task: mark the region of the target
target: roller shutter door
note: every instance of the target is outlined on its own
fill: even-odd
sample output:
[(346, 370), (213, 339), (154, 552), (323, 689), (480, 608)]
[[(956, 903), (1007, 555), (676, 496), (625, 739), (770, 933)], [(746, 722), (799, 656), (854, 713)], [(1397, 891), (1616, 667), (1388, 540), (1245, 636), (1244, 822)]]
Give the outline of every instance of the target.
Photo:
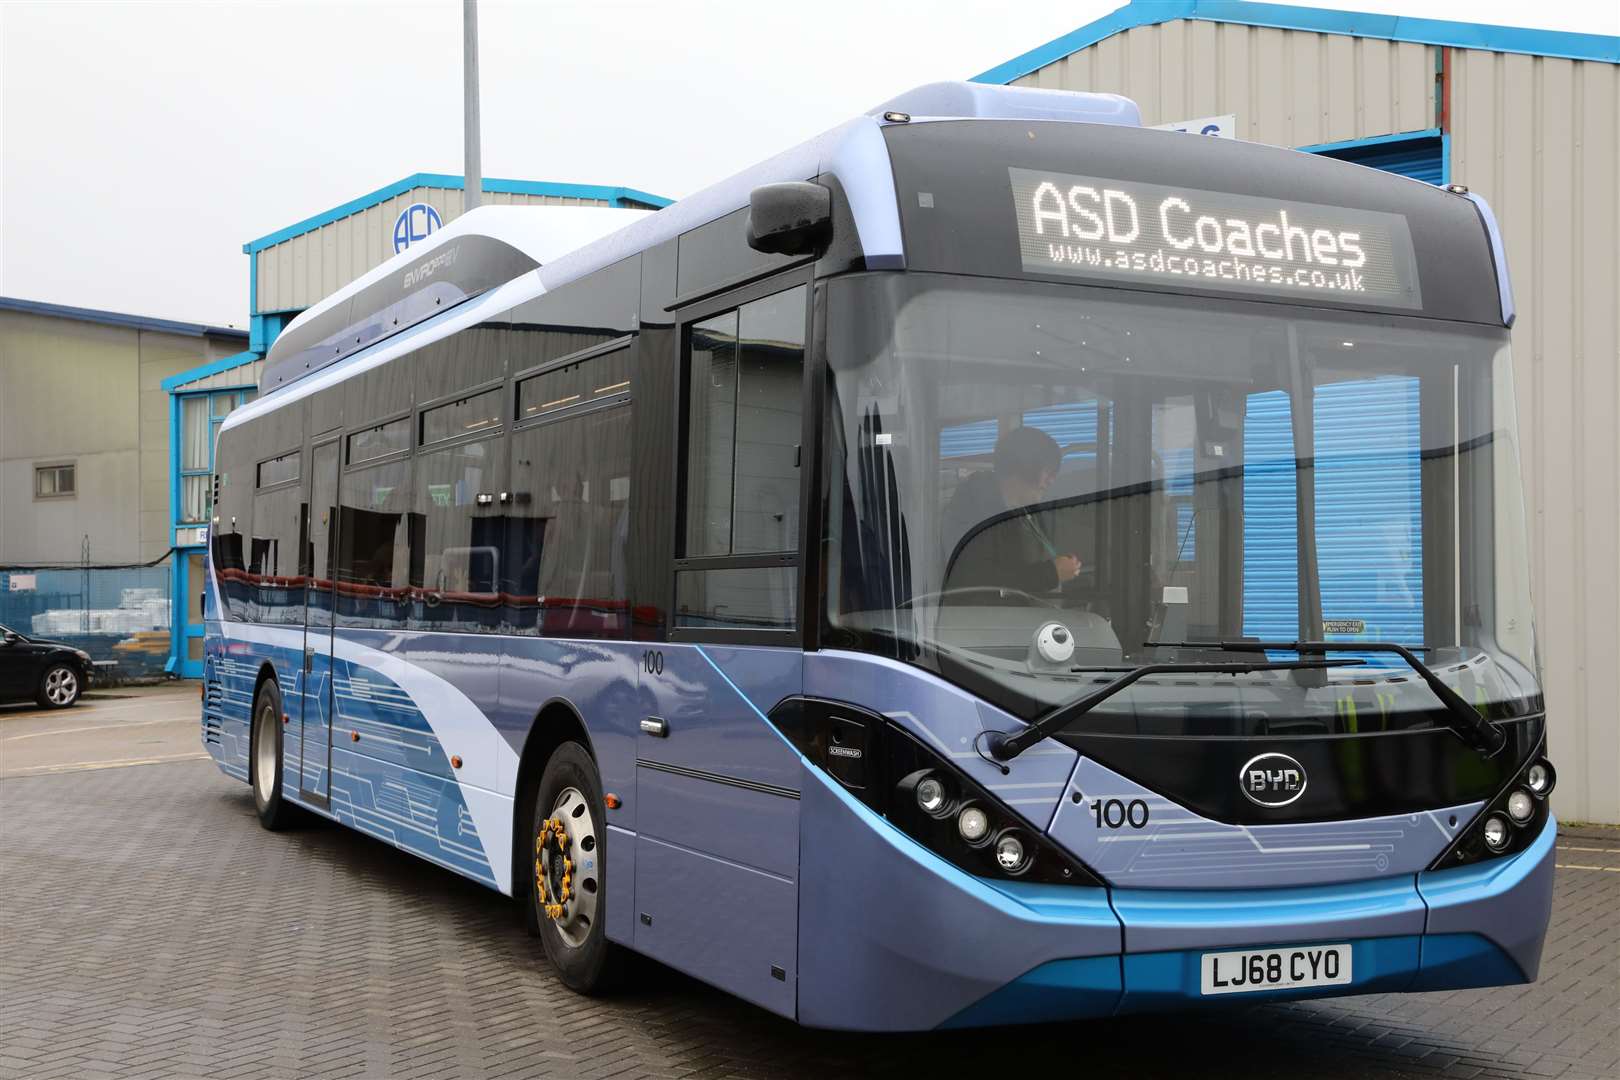
[(1324, 156), (1384, 170), (1436, 185), (1442, 184), (1444, 172), (1443, 145), (1440, 136), (1421, 136), (1413, 138), (1319, 152)]
[[(1314, 411), (1317, 556), (1324, 620), (1361, 622), (1368, 638), (1414, 643), (1423, 641), (1419, 380), (1403, 376), (1380, 376), (1326, 384), (1317, 388)], [(1287, 394), (1276, 391), (1251, 395), (1246, 412), (1244, 440), (1244, 634), (1291, 641), (1298, 633), (1298, 579), (1295, 465)], [(1331, 633), (1330, 639), (1364, 635)]]

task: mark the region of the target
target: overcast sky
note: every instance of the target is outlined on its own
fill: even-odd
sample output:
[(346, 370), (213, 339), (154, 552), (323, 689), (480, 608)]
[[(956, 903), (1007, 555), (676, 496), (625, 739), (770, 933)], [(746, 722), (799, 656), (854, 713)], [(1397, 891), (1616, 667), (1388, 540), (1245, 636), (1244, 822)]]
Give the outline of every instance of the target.
[[(0, 295), (243, 327), (247, 318), (248, 263), (241, 244), (419, 171), (462, 173), (461, 2), (405, 3), (40, 3), (0, 0), (0, 67), (2, 71)], [(480, 4), (484, 171), (486, 176), (623, 185), (677, 198), (821, 131), (914, 84), (971, 76), (1120, 7), (1122, 0), (776, 0), (605, 0), (509, 4)], [(1613, 34), (1620, 33), (1620, 5), (1611, 0), (1351, 0), (1341, 6), (1362, 10)]]

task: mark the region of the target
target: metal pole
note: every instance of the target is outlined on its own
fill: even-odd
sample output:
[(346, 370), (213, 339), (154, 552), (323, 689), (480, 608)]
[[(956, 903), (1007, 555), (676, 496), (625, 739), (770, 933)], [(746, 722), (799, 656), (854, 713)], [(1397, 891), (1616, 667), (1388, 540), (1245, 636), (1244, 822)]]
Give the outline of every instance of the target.
[(89, 634), (89, 624), (88, 613), (90, 601), (90, 537), (84, 533), (81, 546), (82, 585), (81, 590), (82, 605), (81, 610), (81, 633)]
[(481, 201), (481, 166), (477, 12), (477, 0), (463, 0), (464, 22), (464, 131), (465, 155), (464, 212), (480, 206)]

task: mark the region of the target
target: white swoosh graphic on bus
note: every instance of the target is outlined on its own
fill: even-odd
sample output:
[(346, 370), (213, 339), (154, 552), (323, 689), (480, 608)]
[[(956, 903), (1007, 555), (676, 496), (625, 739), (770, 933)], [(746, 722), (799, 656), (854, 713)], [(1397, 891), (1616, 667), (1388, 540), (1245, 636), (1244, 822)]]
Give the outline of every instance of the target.
[[(334, 656), (375, 672), (399, 685), (425, 719), (446, 756), (459, 753), (466, 765), (455, 779), (472, 819), (498, 889), (511, 894), (512, 796), (496, 790), (497, 777), (517, 775), (517, 756), (482, 712), (464, 693), (436, 674), (411, 664), (406, 658), (373, 649), (334, 635)], [(304, 629), (232, 622), (220, 624), (223, 637), (280, 647), (301, 654), (304, 647)]]

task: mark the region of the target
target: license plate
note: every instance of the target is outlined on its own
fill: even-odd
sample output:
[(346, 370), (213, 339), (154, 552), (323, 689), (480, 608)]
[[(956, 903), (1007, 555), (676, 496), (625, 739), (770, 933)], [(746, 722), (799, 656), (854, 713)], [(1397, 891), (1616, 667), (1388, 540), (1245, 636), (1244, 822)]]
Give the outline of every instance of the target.
[(1349, 944), (1337, 944), (1248, 951), (1235, 951), (1203, 954), (1201, 960), (1201, 992), (1204, 996), (1270, 990), (1345, 985), (1352, 981), (1352, 950)]

